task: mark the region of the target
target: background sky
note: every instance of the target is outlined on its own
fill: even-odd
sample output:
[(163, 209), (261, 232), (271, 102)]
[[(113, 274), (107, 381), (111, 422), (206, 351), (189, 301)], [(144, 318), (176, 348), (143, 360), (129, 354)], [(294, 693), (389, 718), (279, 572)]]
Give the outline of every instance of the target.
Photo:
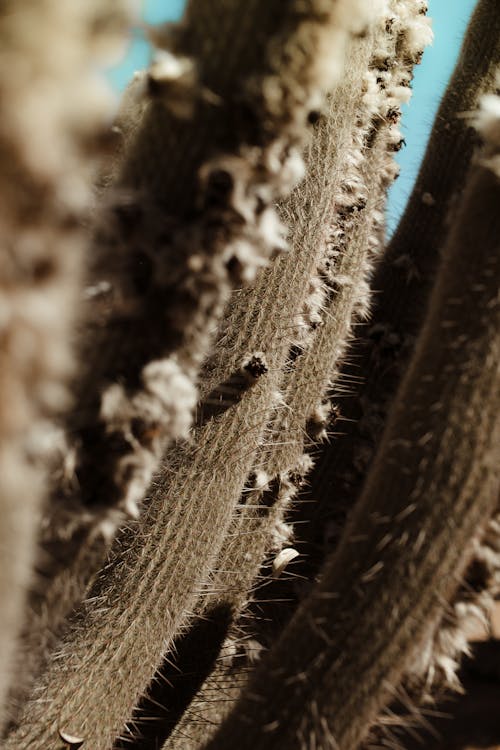
[[(403, 108), (402, 131), (407, 145), (396, 157), (401, 166), (401, 174), (390, 191), (387, 211), (388, 231), (392, 233), (404, 208), (418, 171), (439, 102), (455, 64), (465, 27), (475, 4), (475, 0), (429, 0), (429, 14), (433, 20), (435, 38), (433, 46), (426, 49), (421, 66), (415, 67), (414, 92), (411, 103)], [(127, 56), (120, 65), (108, 71), (108, 76), (114, 88), (118, 91), (123, 90), (135, 71), (147, 66), (150, 55), (150, 49), (141, 32), (136, 30), (132, 36)], [(142, 18), (150, 24), (177, 20), (181, 15), (186, 0), (144, 0)]]
[(441, 98), (456, 61), (465, 29), (476, 0), (429, 0), (429, 16), (433, 19), (434, 43), (425, 50), (421, 65), (415, 67), (415, 75), (413, 83), (413, 95), (409, 104), (403, 108), (402, 132), (407, 144), (397, 156), (397, 160), (401, 166), (401, 173), (390, 192), (387, 213), (389, 233), (393, 231), (409, 197), (427, 142), (432, 124)]

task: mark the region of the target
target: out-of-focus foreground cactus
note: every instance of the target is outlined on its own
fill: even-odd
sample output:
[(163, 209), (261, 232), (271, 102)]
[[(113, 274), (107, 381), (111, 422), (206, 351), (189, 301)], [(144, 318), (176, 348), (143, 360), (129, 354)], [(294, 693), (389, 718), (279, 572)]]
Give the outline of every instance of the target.
[(132, 80), (116, 119), (90, 70), (120, 42), (134, 9), (125, 1), (8, 0), (0, 10), (2, 74), (0, 272), (0, 693), (5, 750), (85, 748), (94, 750), (313, 749), (393, 746), (391, 723), (407, 726), (442, 690), (460, 688), (456, 670), (476, 620), (486, 622), (500, 582), (500, 123), (500, 17), (497, 0), (479, 0), (438, 116), (413, 195), (392, 241), (385, 243), (384, 211), (387, 189), (398, 174), (393, 155), (401, 146), (400, 108), (411, 96), (412, 71), (433, 35), (422, 0), (190, 0), (182, 22), (149, 30), (158, 51), (149, 70)]

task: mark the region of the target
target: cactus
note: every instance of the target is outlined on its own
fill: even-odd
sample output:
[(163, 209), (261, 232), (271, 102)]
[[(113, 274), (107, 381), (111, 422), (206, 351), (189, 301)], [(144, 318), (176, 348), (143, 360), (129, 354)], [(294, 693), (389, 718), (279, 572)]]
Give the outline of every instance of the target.
[[(158, 51), (149, 69), (132, 80), (112, 126), (97, 107), (84, 106), (97, 92), (91, 85), (77, 102), (70, 96), (77, 75), (85, 86), (89, 60), (124, 32), (125, 1), (104, 12), (95, 5), (43, 0), (16, 13), (0, 10), (0, 22), (12, 60), (28, 60), (40, 71), (33, 87), (22, 76), (0, 87), (7, 115), (0, 139), (23, 189), (15, 191), (6, 166), (2, 299), (6, 298), (1, 403), (2, 654), (18, 649), (0, 682), (6, 712), (5, 749), (80, 747), (96, 750), (227, 748), (354, 748), (393, 741), (385, 728), (390, 711), (403, 724), (443, 687), (459, 689), (456, 667), (467, 645), (470, 617), (487, 618), (500, 578), (498, 525), (500, 349), (498, 227), (500, 23), (494, 0), (479, 0), (440, 110), (412, 198), (395, 235), (385, 247), (384, 211), (387, 189), (398, 174), (393, 155), (401, 146), (400, 107), (411, 95), (412, 71), (433, 36), (423, 0), (265, 0), (189, 2), (182, 22), (149, 30)], [(60, 23), (68, 26), (66, 65), (50, 53)], [(38, 130), (29, 115), (49, 90), (53, 94)]]
[(129, 21), (126, 3), (115, 0), (104, 10), (95, 2), (64, 5), (47, 0), (36, 2), (27, 1), (20, 12), (15, 2), (5, 2), (0, 13), (2, 78), (0, 88), (3, 115), (0, 142), (2, 161), (0, 176), (2, 195), (1, 244), (1, 330), (0, 487), (2, 522), (0, 528), (0, 594), (1, 598), (0, 675), (0, 706), (4, 701), (10, 670), (17, 671), (12, 658), (14, 640), (23, 620), (23, 604), (35, 560), (35, 539), (41, 520), (41, 508), (46, 491), (45, 467), (60, 450), (59, 432), (52, 422), (70, 406), (69, 380), (75, 369), (70, 343), (73, 325), (79, 313), (85, 236), (81, 226), (88, 219), (92, 204), (92, 189), (100, 154), (108, 141), (113, 108), (111, 99), (90, 71), (90, 65), (115, 56)]

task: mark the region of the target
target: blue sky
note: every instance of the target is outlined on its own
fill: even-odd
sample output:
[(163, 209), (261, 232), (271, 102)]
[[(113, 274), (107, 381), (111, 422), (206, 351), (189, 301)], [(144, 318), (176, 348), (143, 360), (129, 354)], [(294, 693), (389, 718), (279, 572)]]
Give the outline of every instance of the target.
[[(397, 156), (401, 167), (401, 174), (390, 192), (387, 213), (389, 234), (393, 231), (402, 212), (412, 188), (441, 96), (454, 66), (465, 27), (475, 4), (475, 0), (429, 0), (429, 14), (432, 18), (435, 37), (434, 45), (426, 50), (422, 64), (415, 69), (414, 94), (409, 105), (404, 108), (402, 129), (407, 145)], [(135, 70), (143, 68), (148, 62), (150, 52), (147, 44), (140, 32), (135, 32), (132, 37), (127, 56), (121, 64), (108, 72), (108, 76), (116, 91), (123, 90)], [(186, 0), (143, 0), (143, 18), (149, 23), (176, 20), (181, 14)]]
[(464, 31), (475, 4), (475, 0), (429, 0), (429, 14), (433, 21), (434, 44), (426, 49), (421, 65), (416, 67), (413, 85), (414, 94), (411, 101), (403, 110), (402, 130), (407, 146), (398, 154), (397, 159), (401, 167), (401, 173), (390, 192), (387, 214), (389, 232), (393, 231), (403, 210), (417, 174), (438, 105), (456, 61)]

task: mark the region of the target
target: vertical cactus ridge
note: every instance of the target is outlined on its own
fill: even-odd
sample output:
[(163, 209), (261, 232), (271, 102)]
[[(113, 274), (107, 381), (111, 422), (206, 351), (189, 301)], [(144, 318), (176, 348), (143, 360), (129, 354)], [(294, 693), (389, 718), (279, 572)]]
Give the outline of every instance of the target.
[(275, 648), (263, 662), (229, 718), (206, 748), (232, 747), (237, 736), (240, 747), (310, 747), (314, 742), (326, 747), (355, 748), (417, 655), (423, 641), (430, 637), (458, 585), (472, 551), (464, 557), (464, 547), (495, 511), (500, 483), (498, 398), (500, 392), (498, 379), (500, 358), (498, 286), (498, 178), (488, 167), (477, 163), (473, 170), (443, 253), (443, 262), (416, 349), (392, 410), (377, 457), (336, 553), (328, 562), (318, 586), (293, 619)]
[(11, 677), (24, 669), (13, 660), (16, 641), (24, 620), (23, 609), (35, 559), (35, 540), (45, 494), (51, 458), (58, 450), (58, 435), (53, 422), (70, 404), (69, 380), (76, 368), (71, 340), (80, 304), (83, 253), (86, 237), (83, 228), (92, 205), (92, 183), (114, 105), (102, 81), (90, 71), (90, 66), (116, 55), (122, 45), (129, 8), (125, 2), (115, 0), (104, 9), (94, 2), (64, 4), (55, 0), (28, 1), (20, 6), (14, 2), (4, 2), (0, 11), (1, 61), (0, 101), (3, 113), (0, 134), (0, 186), (2, 198), (0, 225), (0, 515), (0, 712)]

